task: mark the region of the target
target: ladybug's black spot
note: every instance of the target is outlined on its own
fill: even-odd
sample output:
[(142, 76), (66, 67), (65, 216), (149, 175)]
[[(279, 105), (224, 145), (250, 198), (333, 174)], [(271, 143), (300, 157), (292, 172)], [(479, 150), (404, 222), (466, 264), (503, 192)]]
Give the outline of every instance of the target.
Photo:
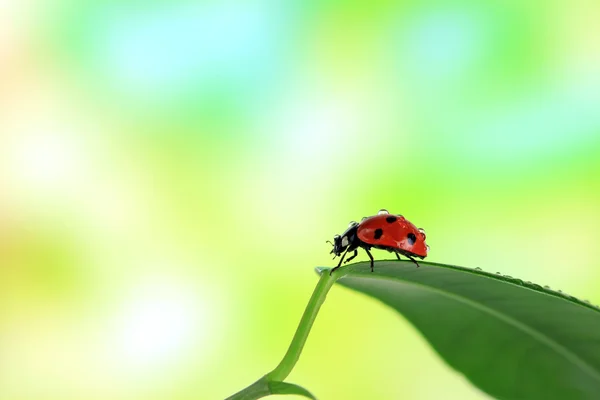
[(379, 228), (375, 230), (374, 235), (374, 239), (376, 240), (380, 239), (383, 234), (383, 230)]
[(408, 244), (412, 246), (413, 245), (414, 245), (416, 241), (416, 237), (413, 233), (409, 233), (407, 236)]
[(397, 217), (393, 216), (388, 216), (386, 219), (387, 222), (389, 223), (393, 223), (397, 221)]

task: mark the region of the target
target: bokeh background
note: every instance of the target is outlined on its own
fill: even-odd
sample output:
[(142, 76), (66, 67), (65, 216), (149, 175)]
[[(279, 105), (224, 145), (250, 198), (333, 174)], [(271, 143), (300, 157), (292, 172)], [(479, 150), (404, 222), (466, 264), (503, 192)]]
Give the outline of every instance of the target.
[[(316, 282), (315, 266), (333, 266), (325, 240), (346, 229), (347, 223), (386, 208), (427, 229), (431, 260), (509, 274), (600, 303), (600, 10), (598, 1), (303, 1), (7, 1), (0, 4), (0, 400), (86, 400), (223, 399), (275, 367), (285, 351)], [(322, 399), (485, 399), (484, 395), (446, 365), (402, 317), (370, 298), (334, 286), (322, 310), (302, 356), (289, 380), (307, 387)]]

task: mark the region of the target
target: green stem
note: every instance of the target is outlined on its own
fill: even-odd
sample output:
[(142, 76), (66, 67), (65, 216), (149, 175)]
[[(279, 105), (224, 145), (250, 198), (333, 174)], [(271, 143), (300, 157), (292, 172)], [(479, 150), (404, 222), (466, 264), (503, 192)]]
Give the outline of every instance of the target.
[(271, 381), (282, 381), (289, 375), (299, 358), (307, 338), (321, 306), (325, 300), (327, 293), (337, 278), (337, 274), (330, 275), (328, 270), (324, 270), (321, 274), (320, 279), (309, 301), (295, 334), (285, 355), (277, 367), (265, 376)]
[[(282, 382), (290, 373), (298, 360), (317, 315), (326, 297), (329, 290), (340, 275), (339, 270), (330, 275), (328, 269), (319, 267), (318, 271), (321, 276), (304, 312), (292, 341), (285, 355), (277, 367), (256, 382), (225, 400), (251, 400), (260, 398), (275, 393), (294, 393), (307, 395), (302, 392), (285, 392), (273, 389), (268, 382)], [(301, 389), (310, 395), (305, 389)], [(288, 386), (296, 386), (294, 385), (288, 384)]]

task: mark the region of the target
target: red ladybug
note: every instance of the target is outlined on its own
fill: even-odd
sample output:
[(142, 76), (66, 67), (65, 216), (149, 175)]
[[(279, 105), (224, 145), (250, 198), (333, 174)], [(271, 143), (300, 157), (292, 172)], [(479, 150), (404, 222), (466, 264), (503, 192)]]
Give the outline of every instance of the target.
[(418, 263), (413, 257), (423, 259), (428, 255), (429, 247), (425, 242), (426, 236), (424, 230), (417, 227), (400, 215), (392, 215), (386, 210), (380, 210), (377, 215), (370, 217), (365, 217), (360, 223), (352, 222), (343, 234), (334, 236), (333, 248), (331, 252), (336, 257), (341, 256), (338, 266), (332, 269), (331, 273), (340, 267), (345, 257), (350, 251), (354, 253), (344, 262), (349, 262), (357, 256), (359, 246), (365, 250), (371, 261), (371, 271), (373, 272), (374, 260), (369, 250), (373, 248), (381, 249), (395, 253), (399, 260), (400, 254), (410, 259), (419, 267)]

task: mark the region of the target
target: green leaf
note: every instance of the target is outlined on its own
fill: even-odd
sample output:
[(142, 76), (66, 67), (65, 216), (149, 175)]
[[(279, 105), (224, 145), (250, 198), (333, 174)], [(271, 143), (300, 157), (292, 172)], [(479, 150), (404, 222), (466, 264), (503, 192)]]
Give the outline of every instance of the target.
[(290, 383), (275, 381), (270, 381), (265, 375), (261, 379), (237, 393), (227, 398), (226, 400), (256, 400), (270, 395), (277, 394), (285, 395), (286, 394), (294, 394), (303, 396), (313, 400), (317, 399), (306, 389), (298, 385)]
[(254, 383), (231, 396), (224, 400), (255, 400), (272, 394), (269, 387), (269, 380), (264, 376), (258, 380)]
[[(338, 283), (371, 296), (394, 308), (415, 326), (449, 365), (461, 373), (479, 388), (495, 397), (503, 399), (594, 399), (600, 398), (600, 310), (573, 297), (513, 278), (459, 267), (422, 262), (419, 269), (412, 262), (395, 260), (375, 262), (375, 272), (371, 273), (369, 263), (358, 263), (341, 268), (333, 274), (339, 276)], [(329, 274), (329, 269), (318, 268), (318, 273)]]
[(304, 396), (313, 400), (317, 400), (309, 391), (302, 387), (298, 385), (284, 382), (270, 382), (269, 387), (272, 394), (295, 394)]

